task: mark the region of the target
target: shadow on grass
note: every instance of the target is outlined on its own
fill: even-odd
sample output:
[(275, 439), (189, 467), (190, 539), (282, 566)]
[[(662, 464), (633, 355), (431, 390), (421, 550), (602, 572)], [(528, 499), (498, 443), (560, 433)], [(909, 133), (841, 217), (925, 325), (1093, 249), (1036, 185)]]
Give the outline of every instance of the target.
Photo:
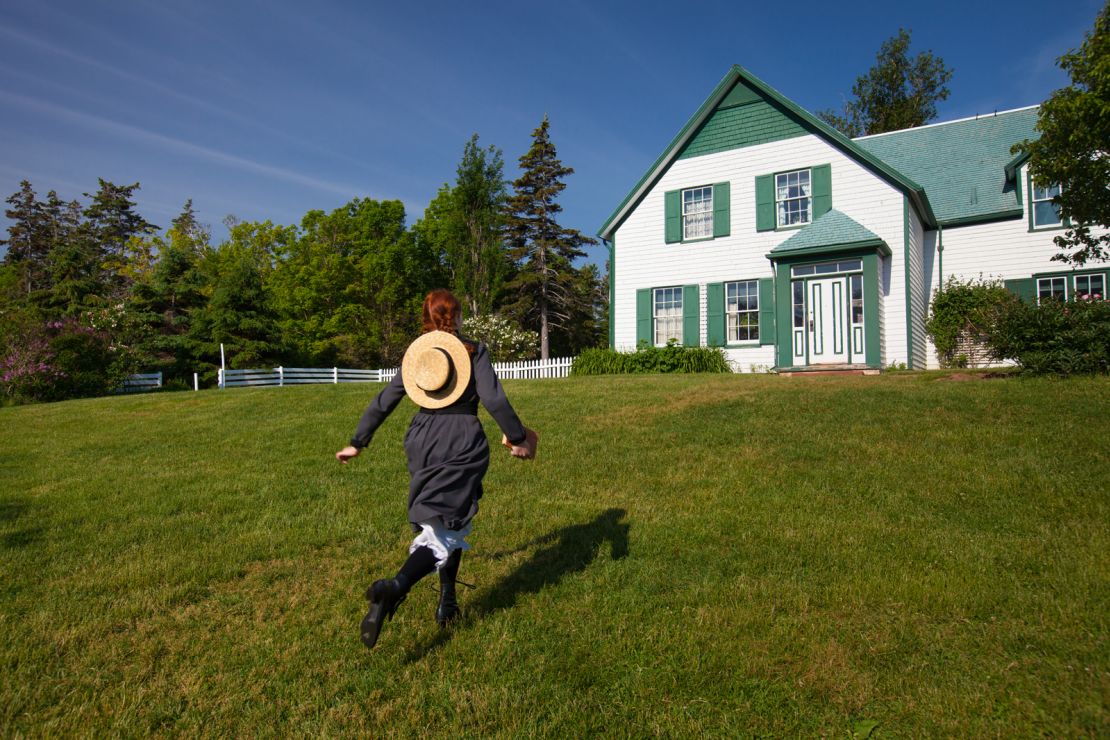
[[(42, 526), (31, 526), (5, 533), (0, 536), (0, 548), (7, 549), (14, 549), (27, 546), (40, 537), (43, 532)], [(0, 524), (6, 524), (13, 523), (25, 514), (28, 508), (26, 502), (19, 500), (0, 501)]]
[[(455, 631), (500, 610), (511, 608), (522, 595), (537, 593), (548, 586), (556, 584), (566, 576), (582, 571), (597, 558), (604, 543), (609, 541), (613, 560), (621, 559), (628, 554), (628, 532), (630, 525), (621, 521), (627, 512), (623, 509), (611, 508), (587, 523), (564, 527), (528, 542), (513, 550), (473, 556), (486, 559), (499, 560), (540, 546), (532, 556), (487, 590), (480, 593), (477, 599), (463, 603), (465, 617), (451, 628), (442, 630), (433, 638), (407, 651), (406, 662), (418, 661), (448, 642)], [(465, 572), (465, 555), (462, 568)]]

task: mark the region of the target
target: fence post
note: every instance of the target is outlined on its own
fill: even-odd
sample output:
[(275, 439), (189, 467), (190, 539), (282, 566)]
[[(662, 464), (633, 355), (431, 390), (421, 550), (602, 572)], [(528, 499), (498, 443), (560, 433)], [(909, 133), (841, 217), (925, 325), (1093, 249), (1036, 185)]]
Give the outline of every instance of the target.
[(338, 384), (338, 369), (337, 367), (333, 367), (333, 382), (334, 384)]
[(199, 391), (199, 380), (198, 373), (194, 371), (194, 391)]
[(224, 369), (222, 367), (218, 369), (218, 387), (223, 390), (225, 387)]
[(279, 387), (283, 387), (284, 383), (284, 369), (282, 365), (277, 368), (279, 375)]

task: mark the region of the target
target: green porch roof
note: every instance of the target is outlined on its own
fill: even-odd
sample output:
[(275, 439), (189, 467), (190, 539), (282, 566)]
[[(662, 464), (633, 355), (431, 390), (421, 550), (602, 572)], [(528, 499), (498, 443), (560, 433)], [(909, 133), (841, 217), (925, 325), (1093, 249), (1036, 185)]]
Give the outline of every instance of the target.
[(1022, 207), (1013, 172), (1023, 159), (1010, 153), (1011, 146), (1023, 140), (1036, 138), (1037, 106), (976, 118), (915, 128), (852, 140), (855, 144), (888, 164), (924, 187), (938, 221), (943, 225), (972, 221), (1020, 216)]
[(796, 255), (813, 254), (848, 248), (876, 247), (886, 255), (890, 254), (889, 248), (881, 238), (842, 212), (832, 209), (798, 231), (772, 250), (767, 256), (772, 259)]

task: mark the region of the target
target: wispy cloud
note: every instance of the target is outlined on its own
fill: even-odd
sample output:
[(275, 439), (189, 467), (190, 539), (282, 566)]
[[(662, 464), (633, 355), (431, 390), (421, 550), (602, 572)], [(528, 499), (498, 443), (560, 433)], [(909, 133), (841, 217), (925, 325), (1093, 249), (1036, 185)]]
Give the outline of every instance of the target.
[[(371, 166), (314, 144), (310, 140), (290, 134), (277, 128), (264, 124), (253, 118), (139, 75), (47, 41), (27, 32), (0, 27), (0, 35), (39, 50), (74, 61), (80, 64), (98, 69), (120, 78), (147, 88), (223, 119), (233, 121), (249, 131), (261, 132), (287, 143), (293, 144), (296, 148), (325, 156), (332, 160), (372, 172), (383, 173), (382, 168)], [(54, 82), (49, 82), (25, 72), (20, 72), (7, 68), (7, 72), (16, 74), (40, 84), (52, 84), (60, 89), (79, 94), (80, 92)]]
[(27, 110), (32, 110), (52, 116), (59, 116), (89, 127), (131, 140), (139, 140), (167, 149), (245, 171), (276, 178), (322, 191), (350, 197), (362, 192), (363, 188), (329, 182), (302, 173), (249, 159), (198, 144), (72, 109), (46, 101), (36, 99), (0, 89), (0, 99)]

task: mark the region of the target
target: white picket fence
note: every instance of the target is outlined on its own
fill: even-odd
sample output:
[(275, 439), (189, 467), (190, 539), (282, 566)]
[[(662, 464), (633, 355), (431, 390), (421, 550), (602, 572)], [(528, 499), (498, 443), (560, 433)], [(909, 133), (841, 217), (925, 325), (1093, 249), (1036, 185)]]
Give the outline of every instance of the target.
[(494, 363), (493, 367), (500, 379), (531, 379), (564, 378), (569, 376), (574, 358), (568, 357), (564, 358), (550, 358), (546, 360), (539, 360), (499, 363)]
[[(302, 384), (374, 382), (390, 382), (399, 370), (398, 368), (381, 369), (311, 368), (294, 368), (279, 367), (270, 369), (218, 370), (218, 384), (220, 388), (259, 386), (280, 386)], [(493, 367), (500, 379), (524, 379), (563, 378), (569, 376), (573, 358), (551, 358), (553, 359), (502, 363), (495, 363)]]

